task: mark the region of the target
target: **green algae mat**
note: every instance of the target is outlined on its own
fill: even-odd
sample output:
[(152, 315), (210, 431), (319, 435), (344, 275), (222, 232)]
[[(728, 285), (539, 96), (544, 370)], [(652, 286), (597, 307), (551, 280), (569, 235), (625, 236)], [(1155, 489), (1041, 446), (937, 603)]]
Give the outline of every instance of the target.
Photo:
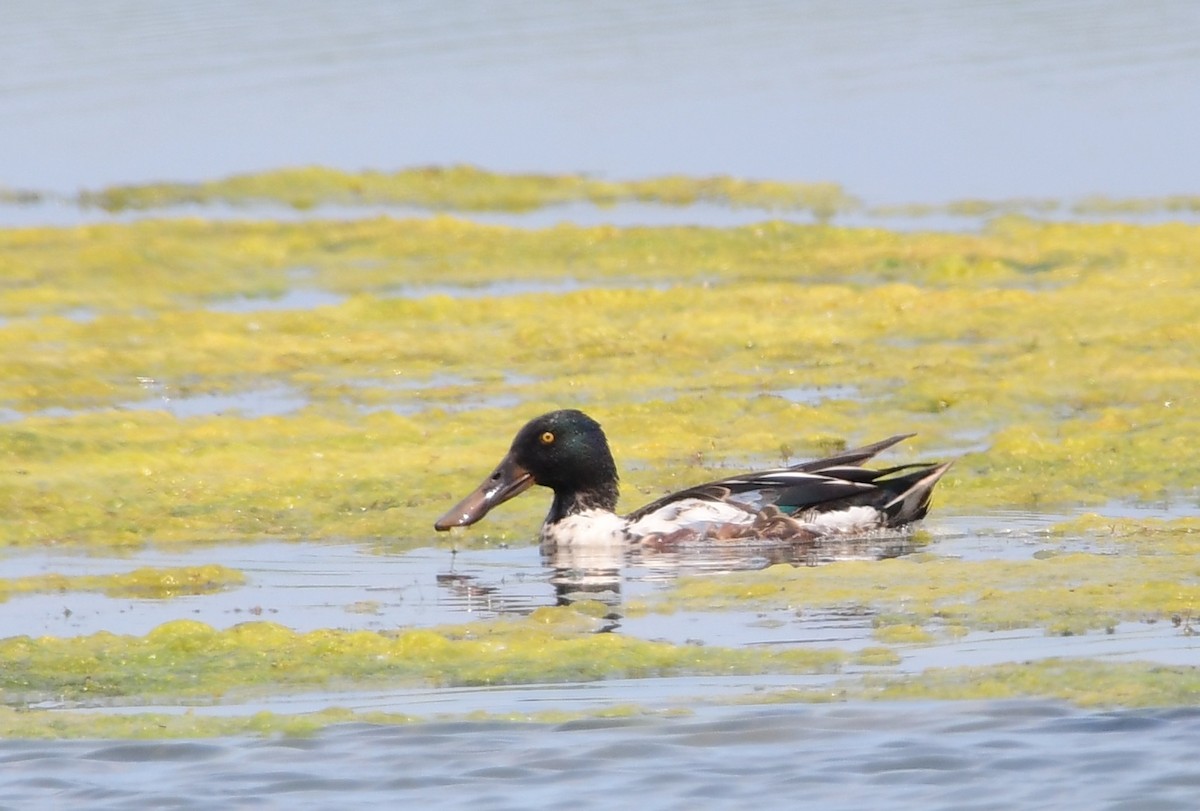
[[(99, 576), (3, 578), (0, 601), (58, 589), (164, 599), (164, 626), (145, 637), (11, 638), (0, 642), (0, 693), (10, 710), (53, 698), (223, 695), (230, 692), (381, 683), (479, 684), (736, 672), (832, 673), (896, 659), (895, 651), (982, 631), (1028, 627), (1054, 634), (1103, 633), (1121, 622), (1174, 619), (1187, 634), (1200, 599), (1196, 440), (1200, 429), (1200, 226), (1046, 223), (1009, 215), (972, 233), (904, 232), (770, 221), (746, 227), (501, 227), (445, 216), (242, 221), (166, 218), (74, 226), (0, 229), (0, 542), (12, 554), (51, 547), (95, 556), (227, 542), (361, 540), (397, 553), (424, 546), (532, 543), (546, 503), (530, 495), (506, 505), (481, 526), (446, 539), (433, 533), (432, 520), (487, 472), (526, 418), (554, 407), (581, 407), (603, 422), (621, 468), (625, 508), (731, 470), (795, 460), (911, 430), (903, 457), (958, 460), (937, 491), (933, 515), (999, 516), (1017, 509), (1081, 516), (1057, 525), (1044, 555), (976, 562), (938, 555), (936, 541), (907, 559), (687, 578), (629, 612), (857, 605), (877, 615), (876, 648), (864, 659), (840, 650), (694, 649), (600, 634), (585, 611), (553, 608), (528, 619), (423, 631), (299, 633), (260, 622), (225, 630), (174, 620), (169, 597), (239, 587), (243, 573), (213, 565)], [(345, 177), (306, 170), (189, 186), (130, 187), (93, 193), (89, 204), (145, 210), (181, 202), (283, 200), (298, 207), (353, 199), (450, 209), (523, 208), (580, 199), (604, 203), (707, 200), (812, 212), (821, 221), (856, 203), (836, 186), (699, 182), (633, 186), (430, 170), (407, 177), (367, 177), (345, 192)], [(1181, 703), (1197, 689), (1191, 668), (1060, 662), (846, 682), (804, 696), (1050, 695), (1096, 703)], [(36, 734), (37, 714), (0, 716), (2, 734)], [(274, 728), (260, 717), (245, 729)]]

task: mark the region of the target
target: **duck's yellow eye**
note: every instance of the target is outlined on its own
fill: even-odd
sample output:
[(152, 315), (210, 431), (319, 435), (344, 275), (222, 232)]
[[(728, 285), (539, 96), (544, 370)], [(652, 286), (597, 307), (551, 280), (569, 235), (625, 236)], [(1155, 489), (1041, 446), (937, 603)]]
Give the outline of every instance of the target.
[(544, 445), (548, 445), (554, 442), (555, 436), (553, 432), (547, 431), (541, 435), (540, 440)]

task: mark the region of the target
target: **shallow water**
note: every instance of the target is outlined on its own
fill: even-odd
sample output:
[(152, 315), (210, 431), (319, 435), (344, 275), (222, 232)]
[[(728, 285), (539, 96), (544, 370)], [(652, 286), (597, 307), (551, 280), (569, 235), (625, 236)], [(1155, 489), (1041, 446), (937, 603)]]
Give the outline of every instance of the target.
[[(209, 392), (196, 393), (178, 391), (148, 378), (142, 380), (142, 388), (152, 393), (149, 397), (116, 403), (111, 408), (116, 411), (162, 411), (180, 419), (227, 414), (250, 418), (285, 415), (303, 409), (311, 401), (305, 394), (287, 385), (276, 384), (234, 392), (217, 393)], [(81, 414), (110, 410), (104, 407), (90, 408), (51, 407), (28, 414), (9, 408), (0, 408), (0, 423), (20, 421), (28, 416), (69, 418)]]
[[(763, 568), (786, 559), (802, 566), (841, 559), (889, 557), (914, 551), (908, 540), (900, 537), (827, 547), (819, 553), (753, 547), (725, 547), (720, 554), (698, 551), (544, 555), (535, 547), (454, 550), (434, 547), (391, 553), (385, 545), (321, 542), (226, 545), (175, 551), (151, 549), (121, 558), (38, 553), (11, 554), (5, 562), (5, 576), (109, 574), (141, 567), (194, 566), (217, 562), (245, 573), (247, 584), (221, 592), (161, 599), (131, 599), (79, 592), (22, 595), (0, 603), (0, 624), (8, 635), (85, 636), (100, 631), (141, 636), (170, 619), (192, 619), (223, 629), (247, 621), (268, 620), (303, 632), (325, 628), (380, 631), (471, 622), (584, 599), (602, 601), (608, 608), (605, 631), (669, 643), (720, 646), (814, 646), (856, 651), (875, 645), (873, 615), (860, 610), (726, 609), (714, 611), (627, 612), (626, 606), (662, 594), (678, 577)], [(900, 664), (861, 672), (918, 673), (930, 667), (976, 666), (1063, 657), (1189, 665), (1200, 657), (1200, 639), (1167, 622), (1125, 622), (1103, 632), (1066, 637), (1047, 635), (1041, 628), (974, 633), (929, 644), (897, 647)], [(528, 702), (543, 702), (564, 710), (584, 710), (598, 702), (628, 700), (652, 707), (691, 706), (691, 700), (750, 694), (766, 686), (834, 684), (842, 675), (823, 676), (696, 678), (609, 681), (592, 685), (519, 685), (497, 688), (483, 707), (519, 710)], [(1049, 537), (1048, 527), (1066, 516), (1016, 512), (995, 523), (969, 517), (945, 517), (928, 523), (933, 540), (923, 552), (967, 559), (1028, 559), (1048, 551), (1095, 549), (1095, 542)], [(217, 700), (207, 711), (249, 713), (270, 709), (287, 713), (308, 711), (331, 705), (419, 714), (433, 695), (443, 711), (470, 712), (474, 706), (452, 692), (406, 689), (384, 693), (342, 692)], [(112, 709), (110, 699), (86, 705), (45, 702), (39, 708)], [(167, 712), (178, 705), (167, 703), (154, 709)]]
[(308, 310), (326, 306), (335, 306), (347, 300), (349, 296), (324, 290), (305, 288), (292, 288), (277, 296), (239, 296), (218, 300), (206, 305), (205, 309), (212, 312), (229, 313), (243, 313), (281, 311)]
[[(68, 576), (116, 574), (145, 566), (159, 568), (198, 566), (216, 562), (245, 573), (248, 583), (223, 592), (158, 599), (113, 598), (86, 592), (18, 595), (0, 604), (0, 625), (7, 635), (88, 635), (102, 630), (138, 636), (171, 619), (195, 619), (221, 629), (253, 619), (271, 620), (300, 631), (328, 628), (376, 630), (428, 626), (530, 612), (536, 608), (587, 599), (607, 602), (623, 632), (682, 643), (689, 640), (716, 645), (758, 644), (770, 640), (798, 641), (806, 636), (829, 637), (829, 628), (840, 628), (828, 641), (860, 644), (870, 632), (870, 617), (862, 615), (795, 617), (780, 630), (755, 611), (675, 612), (670, 615), (623, 617), (623, 605), (669, 587), (678, 577), (760, 569), (781, 562), (807, 566), (837, 560), (888, 558), (914, 551), (910, 539), (902, 535), (825, 545), (818, 550), (746, 545), (664, 551), (605, 550), (543, 554), (535, 545), (478, 549), (428, 548), (391, 552), (385, 542), (370, 544), (331, 541), (277, 542), (147, 549), (108, 556), (91, 553), (11, 551), (5, 558), (3, 575), (13, 579), (54, 573)], [(1046, 529), (1064, 516), (1015, 512), (1000, 519), (1001, 528), (970, 517), (944, 517), (926, 527), (934, 539), (930, 548), (951, 557), (1028, 558), (1047, 547)]]
[[(220, 628), (255, 619), (268, 619), (301, 631), (329, 628), (378, 630), (454, 623), (509, 614), (526, 614), (538, 607), (582, 599), (600, 599), (619, 613), (624, 602), (664, 588), (679, 575), (761, 568), (779, 559), (778, 555), (751, 549), (717, 558), (675, 553), (643, 557), (602, 556), (545, 558), (535, 546), (462, 551), (428, 548), (394, 554), (352, 543), (319, 542), (223, 545), (182, 551), (149, 550), (125, 557), (80, 556), (71, 554), (10, 554), (3, 567), (8, 578), (53, 573), (68, 575), (119, 573), (143, 566), (164, 567), (192, 566), (215, 562), (244, 572), (249, 583), (220, 593), (175, 597), (165, 600), (117, 598), (78, 592), (16, 596), (0, 605), (0, 624), (8, 635), (88, 635), (102, 630), (139, 636), (171, 618), (195, 619)], [(656, 627), (653, 638), (702, 638), (708, 644), (740, 644), (749, 640), (738, 639), (740, 624), (760, 618), (753, 612), (724, 612), (718, 615), (701, 614), (704, 632), (689, 630), (690, 621), (677, 613), (670, 622), (644, 618), (619, 620), (622, 627)], [(871, 544), (863, 554), (874, 557), (879, 545)], [(870, 625), (860, 616), (858, 624), (865, 630)]]
[(141, 742), (137, 741), (0, 742), (0, 803), (7, 807), (60, 806), (104, 809), (181, 808), (270, 808), (311, 809), (397, 806), (476, 809), (611, 808), (615, 796), (636, 796), (639, 809), (755, 807), (789, 809), (802, 805), (824, 808), (1008, 809), (1012, 808), (1191, 809), (1200, 780), (1192, 752), (1200, 734), (1200, 712), (1192, 709), (1094, 712), (1041, 701), (1008, 702), (855, 704), (760, 708), (702, 708), (687, 718), (600, 719), (557, 724), (457, 721), (398, 726), (338, 725), (306, 739)]
[[(560, 294), (595, 289), (667, 289), (670, 284), (649, 282), (637, 279), (623, 280), (585, 280), (568, 277), (551, 279), (518, 279), (498, 280), (476, 285), (450, 284), (430, 284), (399, 286), (378, 293), (381, 298), (422, 299), (434, 296), (446, 296), (458, 299), (489, 298), (535, 294)], [(244, 313), (278, 311), (306, 311), (326, 306), (335, 306), (345, 302), (350, 296), (322, 289), (297, 287), (276, 296), (238, 296), (211, 302), (204, 307), (207, 311), (229, 313)]]
[[(0, 203), (0, 224), (10, 227), (49, 225), (66, 226), (101, 223), (123, 223), (162, 218), (200, 217), (213, 221), (270, 221), (356, 220), (387, 216), (396, 219), (424, 219), (444, 213), (400, 205), (354, 205), (317, 204), (305, 209), (267, 203), (234, 206), (216, 202), (205, 204), (181, 204), (162, 208), (110, 212), (102, 209), (81, 207), (70, 199), (47, 196), (40, 200), (17, 204)], [(543, 229), (565, 224), (581, 226), (646, 227), (694, 226), (726, 228), (743, 227), (771, 221), (811, 224), (817, 221), (810, 212), (702, 203), (678, 206), (652, 203), (622, 203), (601, 206), (583, 202), (549, 206), (523, 212), (486, 211), (452, 212), (448, 214), (478, 223), (530, 229)], [(977, 231), (995, 216), (992, 212), (980, 215), (937, 212), (907, 215), (866, 210), (838, 214), (832, 221), (839, 226), (882, 228), (899, 231), (933, 230), (959, 232)], [(1110, 215), (1077, 213), (1068, 207), (1049, 212), (1018, 207), (1014, 210), (1040, 220), (1102, 223), (1115, 221), (1148, 225), (1170, 222), (1200, 223), (1200, 211), (1170, 211), (1114, 212)], [(238, 312), (260, 309), (289, 309), (287, 296), (307, 297), (309, 291), (300, 290), (288, 292), (279, 304), (267, 299), (248, 298), (231, 302), (231, 310)], [(319, 305), (336, 304), (339, 295), (319, 290)]]
[[(235, 695), (148, 704), (141, 698), (75, 703), (48, 700), (27, 708), (31, 712), (162, 713), (225, 717), (263, 712), (300, 716), (334, 706), (361, 713), (386, 712), (428, 719), (408, 726), (336, 725), (305, 739), (233, 737), (176, 741), (0, 741), (0, 807), (176, 808), (304, 808), (409, 806), (490, 808), (609, 807), (613, 790), (634, 791), (645, 808), (765, 806), (794, 808), (798, 796), (823, 808), (1189, 808), (1200, 780), (1189, 751), (1200, 733), (1200, 713), (1190, 710), (1088, 711), (1048, 701), (964, 702), (749, 706), (798, 688), (821, 689), (859, 673), (921, 673), (929, 668), (1070, 657), (1192, 665), (1200, 654), (1200, 639), (1160, 622), (1119, 624), (1110, 632), (1052, 638), (1039, 629), (984, 633), (924, 645), (894, 646), (902, 661), (892, 666), (849, 665), (840, 675), (708, 676), (448, 688), (406, 687)], [(852, 652), (873, 645), (871, 615), (856, 611), (686, 611), (625, 615), (624, 605), (666, 588), (674, 577), (766, 566), (775, 556), (753, 547), (719, 556), (680, 553), (581, 558), (545, 557), (535, 547), (389, 551), (386, 545), (310, 542), (146, 550), (127, 557), (94, 557), (63, 553), (9, 554), (5, 575), (101, 573), (219, 561), (246, 573), (248, 584), (225, 592), (164, 600), (135, 600), (76, 593), (16, 597), (0, 605), (0, 623), (9, 634), (143, 633), (167, 620), (186, 618), (224, 628), (248, 620), (271, 620), (300, 630), (335, 628), (383, 630), (465, 622), (531, 610), (581, 596), (609, 602), (609, 631), (681, 645), (838, 647)], [(932, 539), (924, 553), (976, 559), (1028, 558), (1050, 549), (1088, 548), (1094, 542), (1049, 536), (1060, 515), (1015, 513), (984, 518), (943, 516), (926, 522)], [(584, 714), (584, 719), (562, 724), (461, 720), (474, 712), (529, 718), (547, 711)], [(876, 556), (908, 552), (908, 548), (877, 541), (838, 554)], [(586, 718), (621, 706), (638, 708), (631, 718)], [(1136, 516), (1144, 507), (1114, 505)]]

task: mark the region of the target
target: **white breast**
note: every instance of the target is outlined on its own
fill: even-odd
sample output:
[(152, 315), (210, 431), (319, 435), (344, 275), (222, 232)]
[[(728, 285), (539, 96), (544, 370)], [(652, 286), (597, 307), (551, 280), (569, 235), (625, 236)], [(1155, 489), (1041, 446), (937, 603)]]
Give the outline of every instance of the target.
[(607, 510), (590, 510), (571, 515), (553, 524), (543, 525), (541, 539), (543, 544), (564, 547), (576, 545), (597, 547), (612, 545), (625, 545), (629, 539), (629, 521)]

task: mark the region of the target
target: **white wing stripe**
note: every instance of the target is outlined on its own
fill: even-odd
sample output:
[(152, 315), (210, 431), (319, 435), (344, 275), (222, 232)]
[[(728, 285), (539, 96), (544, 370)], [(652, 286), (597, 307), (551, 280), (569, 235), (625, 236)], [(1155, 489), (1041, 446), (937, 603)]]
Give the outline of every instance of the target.
[(874, 486), (868, 483), (856, 482), (815, 474), (790, 471), (772, 471), (750, 477), (727, 479), (714, 484), (721, 485), (778, 486), (782, 485), (789, 486), (803, 483), (815, 485), (831, 485), (839, 487), (853, 486), (870, 488)]

